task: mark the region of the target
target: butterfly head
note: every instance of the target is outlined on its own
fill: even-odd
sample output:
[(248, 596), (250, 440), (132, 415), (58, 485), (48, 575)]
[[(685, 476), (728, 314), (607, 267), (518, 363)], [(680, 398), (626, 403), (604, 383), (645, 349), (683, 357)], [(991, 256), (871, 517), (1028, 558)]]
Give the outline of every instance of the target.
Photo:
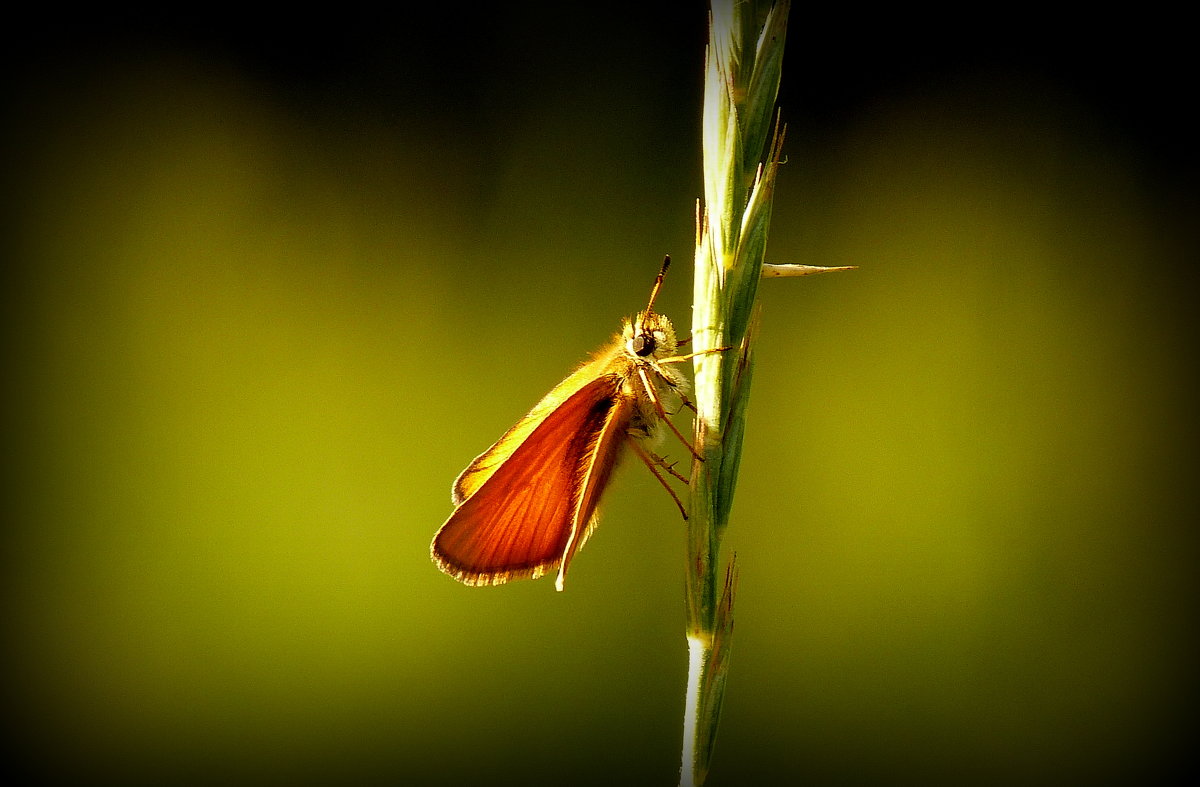
[(623, 334), (625, 350), (633, 357), (646, 360), (660, 360), (674, 355), (677, 349), (677, 341), (673, 327), (669, 319), (663, 315), (648, 310), (639, 313), (633, 321), (627, 322)]

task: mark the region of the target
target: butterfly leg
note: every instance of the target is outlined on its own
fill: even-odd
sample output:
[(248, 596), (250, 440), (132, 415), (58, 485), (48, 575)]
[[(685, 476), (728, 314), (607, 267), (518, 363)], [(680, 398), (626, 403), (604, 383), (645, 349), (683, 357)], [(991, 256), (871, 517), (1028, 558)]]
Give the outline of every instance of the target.
[(689, 479), (674, 469), (678, 462), (672, 462), (668, 463), (665, 458), (659, 456), (652, 451), (646, 450), (647, 455), (657, 466), (664, 470), (682, 483), (686, 484), (690, 483)]
[(660, 399), (644, 368), (639, 366), (637, 371), (648, 397), (651, 401), (657, 413), (669, 428), (688, 449), (698, 461), (703, 461), (702, 457), (688, 440), (671, 421), (662, 404)]
[(688, 519), (686, 509), (672, 488), (656, 467), (656, 463), (663, 467), (674, 476), (686, 481), (683, 477), (673, 470), (673, 465), (666, 465), (664, 460), (648, 452), (640, 446), (635, 438), (627, 437), (628, 442), (636, 454), (652, 473), (659, 482), (668, 492), (677, 506), (684, 520)]
[[(712, 348), (705, 350), (667, 358), (659, 360), (658, 363), (662, 364), (673, 363), (679, 363), (697, 356), (717, 352), (722, 352), (733, 348), (727, 347)], [(683, 406), (697, 412), (695, 405), (682, 392), (677, 390), (676, 392), (679, 396)], [(691, 341), (691, 337), (678, 342), (678, 346)], [(670, 382), (665, 376), (660, 375), (665, 381)]]
[[(733, 348), (730, 345), (724, 347), (712, 348), (676, 356), (660, 359), (657, 362), (661, 364), (674, 363), (679, 363), (697, 356), (718, 352), (723, 352)], [(690, 337), (677, 344), (691, 341)]]

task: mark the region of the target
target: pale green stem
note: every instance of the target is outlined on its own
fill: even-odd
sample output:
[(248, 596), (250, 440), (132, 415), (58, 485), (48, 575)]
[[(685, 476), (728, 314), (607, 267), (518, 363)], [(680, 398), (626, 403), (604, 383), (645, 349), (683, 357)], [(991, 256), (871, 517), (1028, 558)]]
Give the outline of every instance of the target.
[(732, 558), (723, 569), (720, 543), (730, 515), (740, 456), (753, 362), (751, 351), (755, 323), (757, 286), (762, 275), (781, 131), (777, 130), (765, 164), (760, 164), (773, 125), (789, 2), (782, 0), (773, 4), (738, 0), (713, 0), (706, 64), (703, 118), (704, 210), (697, 217), (693, 327), (694, 351), (728, 348), (695, 357), (696, 444), (704, 460), (694, 464), (691, 485), (686, 594), (689, 665), (680, 784), (689, 787), (704, 783), (712, 756), (728, 670), (736, 569)]

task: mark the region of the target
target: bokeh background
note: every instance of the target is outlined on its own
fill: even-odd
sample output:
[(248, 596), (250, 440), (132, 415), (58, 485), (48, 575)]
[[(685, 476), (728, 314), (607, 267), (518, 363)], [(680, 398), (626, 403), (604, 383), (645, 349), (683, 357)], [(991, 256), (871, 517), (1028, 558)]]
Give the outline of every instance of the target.
[[(683, 529), (670, 500), (634, 465), (621, 472), (564, 594), (547, 581), (469, 590), (437, 572), (426, 555), (458, 471), (643, 303), (663, 253), (677, 258), (660, 309), (688, 324), (693, 204), (700, 192), (699, 112), (704, 6), (438, 9), (391, 18), (333, 16), (247, 25), (224, 17), (29, 26), (6, 54), (5, 210), (8, 463), (2, 582), (9, 768), (31, 782), (142, 783), (675, 784), (686, 667), (682, 601)], [(774, 262), (862, 266), (856, 273), (765, 283), (759, 362), (730, 543), (741, 566), (734, 659), (711, 784), (1086, 784), (1133, 782), (1174, 765), (1196, 697), (1196, 407), (1193, 375), (1197, 199), (1190, 69), (1170, 18), (1068, 19), (1020, 14), (977, 21), (793, 8), (781, 101), (789, 132), (769, 248)]]

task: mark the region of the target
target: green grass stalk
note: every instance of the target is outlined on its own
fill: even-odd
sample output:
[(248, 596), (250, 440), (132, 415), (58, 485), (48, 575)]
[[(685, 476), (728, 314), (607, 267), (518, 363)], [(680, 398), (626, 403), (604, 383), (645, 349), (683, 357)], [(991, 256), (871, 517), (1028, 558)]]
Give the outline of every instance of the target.
[(734, 560), (722, 561), (721, 544), (729, 519), (737, 477), (753, 365), (752, 346), (755, 329), (757, 287), (762, 275), (782, 133), (775, 117), (789, 2), (713, 0), (706, 60), (703, 117), (704, 210), (698, 210), (692, 334), (695, 352), (724, 347), (730, 349), (695, 356), (696, 445), (704, 460), (693, 464), (687, 545), (686, 604), (689, 662), (680, 784), (687, 787), (704, 784), (712, 758), (727, 675), (737, 572)]

